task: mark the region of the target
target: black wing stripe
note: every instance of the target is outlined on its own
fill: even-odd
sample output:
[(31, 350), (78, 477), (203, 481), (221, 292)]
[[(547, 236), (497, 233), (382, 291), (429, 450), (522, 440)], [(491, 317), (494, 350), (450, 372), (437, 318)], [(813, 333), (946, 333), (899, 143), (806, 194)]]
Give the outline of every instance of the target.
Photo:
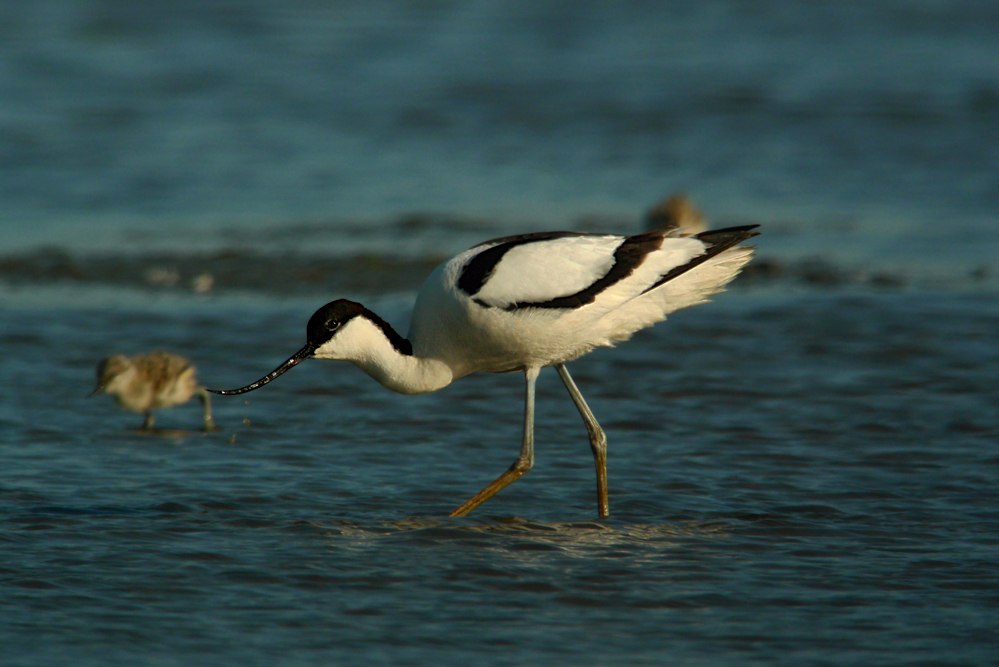
[[(605, 275), (587, 287), (574, 293), (539, 302), (521, 302), (509, 304), (503, 307), (507, 311), (529, 308), (560, 309), (578, 308), (593, 302), (598, 294), (631, 275), (642, 263), (649, 254), (662, 246), (663, 234), (659, 232), (650, 232), (625, 238), (614, 252), (614, 263)], [(458, 287), (473, 297), (490, 278), (503, 255), (513, 247), (527, 243), (544, 241), (571, 236), (606, 236), (602, 234), (583, 234), (571, 232), (550, 232), (509, 237), (502, 243), (484, 251), (472, 259), (464, 269), (458, 280)], [(478, 305), (489, 308), (495, 306), (482, 299), (473, 299)]]
[(711, 258), (753, 236), (758, 236), (758, 232), (751, 231), (760, 225), (750, 225), (703, 232), (694, 237), (708, 245), (705, 252), (683, 265), (676, 267), (665, 274), (654, 284), (643, 291), (642, 295), (653, 290), (698, 266)]
[(526, 308), (565, 309), (578, 308), (593, 302), (598, 294), (631, 275), (643, 262), (650, 253), (660, 248), (664, 238), (661, 233), (652, 232), (628, 237), (619, 245), (614, 254), (614, 263), (605, 275), (584, 289), (572, 294), (541, 302), (523, 302), (507, 305), (504, 309), (510, 311)]
[(496, 267), (507, 252), (516, 246), (572, 236), (585, 236), (591, 234), (586, 234), (571, 232), (543, 232), (504, 237), (485, 242), (477, 245), (500, 242), (498, 244), (481, 252), (470, 260), (463, 269), (457, 281), (457, 286), (469, 296), (473, 296), (478, 293), (493, 274)]

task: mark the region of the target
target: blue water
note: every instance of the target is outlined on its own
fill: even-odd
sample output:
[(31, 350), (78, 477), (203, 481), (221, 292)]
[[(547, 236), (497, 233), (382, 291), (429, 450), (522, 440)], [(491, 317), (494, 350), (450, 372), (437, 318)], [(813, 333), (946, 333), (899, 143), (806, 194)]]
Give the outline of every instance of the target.
[[(111, 2), (0, 3), (0, 665), (378, 664), (988, 665), (999, 655), (999, 506), (996, 501), (999, 364), (999, 224), (999, 7), (976, 2), (759, 3), (511, 3)], [(404, 332), (416, 286), (437, 261), (489, 237), (540, 229), (639, 230), (648, 207), (679, 190), (688, 193), (714, 225), (760, 223), (759, 258), (727, 294), (569, 366), (609, 437), (611, 519), (596, 521), (593, 467), (583, 425), (553, 372), (538, 381), (536, 468), (464, 520), (446, 516), (513, 462), (519, 447), (523, 387), (519, 375), (472, 376), (434, 395), (391, 395), (353, 367), (310, 361), (254, 394), (214, 400), (220, 433), (201, 435), (196, 404), (160, 412), (158, 435), (138, 433), (141, 416), (119, 412), (105, 395), (87, 399), (100, 357), (166, 348), (191, 357), (207, 386), (238, 386), (261, 377), (302, 345), (307, 317), (332, 297), (358, 298)]]

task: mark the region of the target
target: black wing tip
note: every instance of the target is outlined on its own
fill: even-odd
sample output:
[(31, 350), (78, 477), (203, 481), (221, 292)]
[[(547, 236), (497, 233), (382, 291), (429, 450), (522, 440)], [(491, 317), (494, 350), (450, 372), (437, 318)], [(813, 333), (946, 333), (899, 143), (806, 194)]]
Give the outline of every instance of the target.
[[(642, 293), (646, 293), (658, 287), (744, 241), (761, 233), (752, 231), (761, 225), (756, 224), (702, 232), (693, 237), (706, 244), (704, 252), (685, 264), (674, 268), (663, 276), (654, 284)], [(755, 246), (742, 246), (749, 249), (755, 250)]]
[[(714, 230), (708, 230), (695, 235), (698, 236), (709, 236), (713, 234), (719, 234), (730, 233), (734, 234), (741, 233), (750, 232), (760, 227), (760, 224), (749, 224), (751, 225), (746, 225), (730, 227)], [(752, 232), (752, 235), (757, 235), (761, 232)]]
[(709, 230), (698, 234), (694, 237), (712, 246), (721, 244), (734, 245), (753, 237), (761, 234), (761, 232), (753, 231), (761, 226), (758, 224), (753, 224), (714, 230)]

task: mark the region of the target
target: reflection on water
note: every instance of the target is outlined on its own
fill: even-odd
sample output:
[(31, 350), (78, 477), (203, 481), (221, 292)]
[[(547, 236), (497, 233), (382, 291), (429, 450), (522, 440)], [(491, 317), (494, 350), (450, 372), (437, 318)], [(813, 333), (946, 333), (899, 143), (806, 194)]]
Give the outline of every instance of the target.
[(410, 517), (376, 527), (369, 527), (350, 522), (338, 522), (327, 527), (331, 536), (340, 543), (344, 537), (348, 545), (357, 541), (368, 546), (380, 538), (397, 539), (402, 536), (415, 542), (456, 542), (507, 552), (548, 550), (584, 558), (605, 556), (608, 549), (618, 548), (653, 547), (658, 550), (668, 548), (674, 538), (722, 534), (726, 532), (725, 524), (717, 522), (699, 522), (689, 521), (672, 525), (627, 525), (609, 521), (540, 522), (519, 517), (496, 517), (461, 520), (445, 518), (420, 518)]

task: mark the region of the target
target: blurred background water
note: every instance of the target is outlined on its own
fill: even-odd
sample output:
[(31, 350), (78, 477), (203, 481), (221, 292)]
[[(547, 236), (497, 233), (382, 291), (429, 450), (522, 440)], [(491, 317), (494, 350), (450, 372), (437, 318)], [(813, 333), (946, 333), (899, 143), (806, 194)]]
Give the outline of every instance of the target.
[[(999, 371), (996, 256), (999, 240), (999, 5), (976, 2), (757, 3), (287, 2), (0, 1), (0, 661), (4, 664), (536, 664), (994, 664), (999, 613), (996, 493)], [(437, 262), (490, 236), (547, 229), (638, 231), (645, 211), (672, 192), (686, 192), (713, 225), (762, 223), (759, 257), (725, 296), (573, 364), (573, 373), (610, 437), (611, 520), (595, 522), (592, 464), (581, 423), (553, 374), (541, 374), (538, 409), (538, 465), (466, 520), (444, 517), (509, 465), (518, 451), (522, 386), (515, 376), (475, 376), (434, 395), (393, 396), (352, 367), (311, 362), (252, 396), (214, 402), (222, 432), (202, 436), (193, 404), (158, 416), (173, 435), (136, 434), (141, 417), (117, 411), (106, 397), (85, 400), (101, 356), (166, 348), (191, 357), (208, 386), (236, 386), (255, 379), (298, 349), (314, 308), (338, 296), (361, 299), (404, 332), (415, 289)]]

